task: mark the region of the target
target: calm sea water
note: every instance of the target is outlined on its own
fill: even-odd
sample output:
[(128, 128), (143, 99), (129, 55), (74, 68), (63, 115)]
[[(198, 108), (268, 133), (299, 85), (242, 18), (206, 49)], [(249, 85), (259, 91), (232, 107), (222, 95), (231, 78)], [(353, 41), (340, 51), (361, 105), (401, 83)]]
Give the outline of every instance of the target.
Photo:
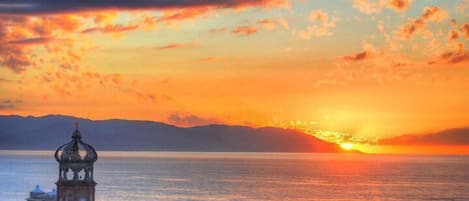
[[(100, 158), (96, 164), (95, 179), (98, 183), (96, 194), (97, 201), (147, 201), (162, 200), (166, 201), (239, 200), (302, 200), (333, 201), (378, 200), (401, 201), (426, 200), (450, 201), (469, 200), (469, 156), (404, 156), (336, 154), (296, 154), (274, 153), (209, 153), (157, 152), (100, 152)], [(45, 191), (53, 188), (58, 175), (56, 162), (49, 152), (0, 151), (0, 201), (15, 201), (24, 200), (36, 184), (40, 184)]]

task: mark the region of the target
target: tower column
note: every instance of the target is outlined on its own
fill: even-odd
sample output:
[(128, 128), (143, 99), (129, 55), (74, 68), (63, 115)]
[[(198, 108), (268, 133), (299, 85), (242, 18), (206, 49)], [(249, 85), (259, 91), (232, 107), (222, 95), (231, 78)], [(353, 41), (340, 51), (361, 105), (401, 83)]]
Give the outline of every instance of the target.
[(95, 201), (95, 187), (96, 183), (93, 179), (93, 169), (94, 163), (97, 159), (97, 153), (91, 145), (84, 143), (81, 139), (81, 134), (78, 128), (78, 123), (75, 130), (72, 135), (72, 138), (70, 142), (59, 147), (55, 153), (55, 157), (59, 164), (59, 177), (56, 183), (57, 187), (57, 201)]

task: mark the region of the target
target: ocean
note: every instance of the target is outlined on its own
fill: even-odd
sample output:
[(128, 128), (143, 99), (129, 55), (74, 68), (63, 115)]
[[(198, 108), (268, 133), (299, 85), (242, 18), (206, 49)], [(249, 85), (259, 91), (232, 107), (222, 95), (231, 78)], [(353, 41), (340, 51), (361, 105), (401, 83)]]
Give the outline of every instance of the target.
[[(96, 201), (153, 201), (157, 200), (170, 201), (258, 201), (262, 200), (323, 201), (354, 201), (363, 200), (388, 201), (469, 201), (469, 156), (389, 155), (345, 154), (287, 153), (204, 153), (182, 152), (98, 152), (100, 156), (95, 166), (96, 194)], [(58, 166), (51, 151), (0, 151), (0, 201), (23, 201), (37, 183), (44, 191), (51, 191), (58, 176)]]

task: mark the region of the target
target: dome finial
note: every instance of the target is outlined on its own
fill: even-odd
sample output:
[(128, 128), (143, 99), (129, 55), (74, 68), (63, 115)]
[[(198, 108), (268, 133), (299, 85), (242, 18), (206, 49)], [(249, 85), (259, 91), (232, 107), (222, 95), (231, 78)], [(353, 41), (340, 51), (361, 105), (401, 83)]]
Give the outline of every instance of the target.
[(72, 138), (77, 139), (81, 139), (81, 135), (79, 130), (78, 129), (78, 121), (76, 121), (75, 124), (76, 129), (73, 134), (72, 137)]

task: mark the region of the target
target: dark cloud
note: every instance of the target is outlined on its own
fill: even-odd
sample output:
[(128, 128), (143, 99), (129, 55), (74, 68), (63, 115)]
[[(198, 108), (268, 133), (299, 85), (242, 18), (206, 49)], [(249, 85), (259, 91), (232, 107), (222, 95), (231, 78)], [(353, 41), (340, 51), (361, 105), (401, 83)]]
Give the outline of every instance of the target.
[(47, 37), (36, 37), (34, 38), (29, 38), (17, 40), (11, 41), (6, 42), (9, 44), (16, 45), (34, 45), (47, 43), (53, 40), (53, 38)]
[(347, 61), (360, 61), (368, 59), (372, 57), (372, 53), (369, 51), (365, 51), (352, 55), (344, 56), (343, 59)]
[(215, 0), (139, 0), (70, 0), (65, 1), (59, 0), (43, 0), (39, 1), (35, 0), (19, 0), (15, 1), (0, 1), (0, 14), (39, 14), (62, 13), (103, 10), (117, 10), (168, 9), (193, 8), (211, 7), (218, 8), (241, 8), (254, 6), (263, 7), (271, 7), (288, 5), (288, 0), (229, 0), (225, 1)]
[(457, 64), (455, 63), (469, 62), (469, 52), (455, 52), (449, 51), (451, 52), (446, 52), (441, 55), (440, 58), (446, 61), (448, 62), (446, 63)]
[(215, 124), (220, 123), (220, 122), (214, 119), (208, 119), (202, 118), (192, 114), (188, 115), (171, 114), (167, 119), (168, 123), (173, 124), (179, 126), (183, 126), (187, 127), (194, 126), (199, 126), (204, 125)]
[(464, 128), (458, 128), (450, 129), (438, 132), (425, 134), (408, 135), (404, 135), (397, 137), (379, 140), (379, 144), (404, 145), (469, 145), (469, 127)]
[(17, 105), (21, 104), (24, 102), (21, 100), (2, 100), (4, 101), (0, 101), (0, 110), (11, 110), (17, 108)]
[(402, 26), (400, 30), (397, 33), (401, 36), (407, 39), (410, 39), (414, 34), (415, 33), (424, 29), (425, 25), (425, 23), (423, 20), (419, 19), (415, 20), (413, 20), (409, 21), (406, 25)]
[(463, 43), (457, 43), (456, 48), (444, 52), (437, 57), (431, 61), (430, 60), (429, 64), (433, 64), (444, 63), (451, 64), (468, 63), (469, 61), (469, 51), (465, 50), (464, 45)]
[(13, 104), (7, 104), (1, 103), (0, 106), (0, 110), (13, 109), (15, 108)]

